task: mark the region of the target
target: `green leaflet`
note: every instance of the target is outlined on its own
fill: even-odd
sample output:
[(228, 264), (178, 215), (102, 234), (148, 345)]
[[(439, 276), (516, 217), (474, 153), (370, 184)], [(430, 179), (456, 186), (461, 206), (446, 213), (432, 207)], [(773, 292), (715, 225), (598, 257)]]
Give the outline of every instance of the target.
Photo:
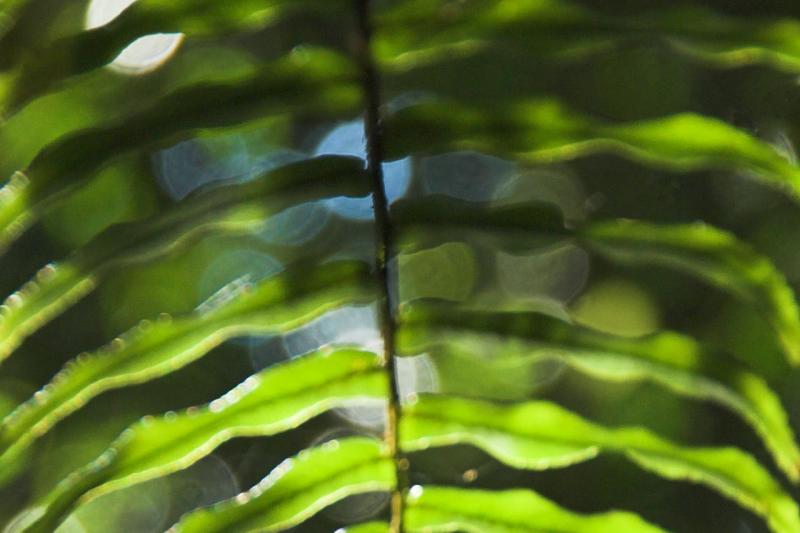
[(800, 72), (800, 22), (791, 18), (749, 18), (724, 15), (701, 6), (671, 5), (620, 15), (587, 8), (585, 4), (566, 0), (469, 0), (456, 6), (443, 1), (411, 0), (397, 3), (379, 15), (377, 26), (382, 29), (375, 46), (381, 61), (391, 66), (412, 68), (416, 63), (439, 59), (468, 47), (474, 48), (486, 42), (499, 42), (518, 46), (532, 54), (560, 59), (591, 54), (633, 41), (665, 41), (675, 48), (699, 59), (728, 67), (762, 63), (790, 72)]
[(431, 349), (440, 350), (501, 365), (529, 364), (541, 360), (558, 360), (581, 372), (600, 379), (618, 381), (647, 379), (684, 396), (714, 402), (734, 412), (749, 424), (762, 440), (783, 472), (794, 482), (800, 481), (800, 453), (787, 415), (778, 397), (763, 379), (736, 363), (709, 350), (690, 337), (671, 332), (663, 332), (640, 338), (619, 337), (572, 325), (555, 318), (535, 313), (488, 313), (461, 311), (435, 306), (417, 306), (404, 314), (398, 336), (398, 347), (403, 353), (410, 354)]
[(577, 233), (586, 247), (615, 261), (632, 264), (657, 264), (681, 270), (701, 278), (753, 304), (767, 320), (777, 334), (789, 361), (794, 365), (800, 364), (800, 315), (794, 293), (783, 276), (768, 259), (760, 255), (730, 233), (702, 223), (664, 226), (636, 221), (619, 220), (591, 224)]
[(35, 222), (34, 213), (28, 209), (29, 197), (27, 190), (30, 185), (28, 178), (22, 172), (16, 172), (8, 181), (0, 187), (0, 256), (4, 252), (8, 245), (14, 241), (29, 227)]
[(279, 531), (301, 523), (325, 507), (350, 495), (366, 492), (391, 490), (395, 485), (395, 474), (393, 461), (384, 443), (373, 439), (356, 437), (327, 442), (315, 448), (304, 450), (297, 456), (282, 463), (259, 484), (236, 498), (207, 509), (203, 509), (189, 513), (175, 527), (175, 531), (185, 533), (204, 533), (242, 531)]
[(264, 66), (264, 72), (247, 79), (210, 84), (204, 83), (182, 89), (164, 97), (149, 108), (110, 124), (78, 132), (64, 137), (43, 149), (17, 178), (0, 189), (0, 252), (34, 221), (43, 208), (56, 201), (58, 197), (89, 179), (94, 171), (121, 154), (134, 149), (149, 148), (190, 135), (192, 130), (228, 126), (263, 115), (289, 113), (299, 117), (318, 114), (338, 116), (355, 110), (360, 98), (355, 82), (354, 67), (350, 61), (329, 51), (318, 49), (305, 49)]
[(65, 479), (37, 505), (31, 508), (28, 519), (19, 521), (18, 531), (49, 532), (77, 505), (96, 496), (185, 468), (210, 453), (223, 442), (238, 437), (273, 435), (297, 426), (309, 419), (332, 408), (367, 399), (383, 399), (388, 395), (388, 384), (379, 356), (367, 352), (345, 349), (323, 349), (312, 354), (262, 371), (222, 397), (203, 407), (189, 409), (179, 414), (169, 413), (157, 418), (147, 417), (124, 432), (100, 458)]
[(340, 529), (335, 533), (390, 533), (389, 524), (375, 521), (360, 524)]
[(43, 268), (38, 275), (19, 291), (8, 298), (0, 308), (0, 363), (9, 356), (23, 340), (91, 291), (105, 277), (135, 261), (151, 260), (216, 230), (233, 230), (253, 222), (262, 223), (269, 215), (295, 203), (335, 195), (367, 195), (368, 182), (361, 163), (353, 158), (327, 156), (288, 165), (268, 173), (250, 182), (212, 189), (189, 198), (167, 211), (145, 220), (113, 226), (73, 253), (71, 257), (61, 263)]
[(541, 532), (586, 533), (663, 533), (662, 529), (648, 523), (636, 515), (628, 512), (614, 511), (591, 515), (576, 514), (559, 506), (530, 490), (485, 491), (437, 486), (415, 486), (410, 492), (406, 514), (407, 530), (430, 533), (458, 531), (468, 533), (537, 533)]
[(551, 240), (571, 236), (573, 232), (566, 228), (562, 212), (555, 204), (543, 202), (524, 202), (507, 205), (495, 206), (488, 202), (469, 202), (441, 195), (429, 195), (419, 198), (398, 200), (391, 207), (392, 221), (401, 233), (403, 251), (416, 250), (439, 244), (437, 231), (444, 233), (448, 240), (457, 240), (458, 232), (489, 233), (494, 247), (498, 246), (516, 251), (527, 251), (539, 244), (541, 236)]
[(159, 33), (183, 33), (191, 38), (218, 36), (233, 33), (238, 30), (259, 29), (277, 21), (288, 13), (302, 10), (303, 14), (334, 15), (342, 12), (343, 2), (304, 0), (273, 0), (265, 2), (250, 0), (238, 0), (221, 4), (212, 0), (167, 2), (160, 0), (139, 1), (105, 26), (43, 42), (33, 40), (31, 34), (7, 34), (0, 42), (0, 68), (16, 66), (14, 83), (6, 104), (8, 111), (13, 112), (66, 79), (100, 68), (109, 63), (130, 43), (145, 35)]
[(607, 123), (570, 109), (554, 99), (536, 99), (504, 105), (480, 108), (452, 102), (423, 103), (400, 110), (386, 120), (387, 158), (396, 159), (412, 154), (445, 152), (451, 150), (475, 150), (534, 163), (545, 163), (567, 160), (598, 152), (614, 152), (650, 164), (681, 171), (705, 168), (722, 168), (737, 172), (746, 171), (753, 179), (780, 190), (800, 201), (800, 169), (767, 144), (744, 132), (717, 119), (686, 113), (661, 118), (625, 123)]
[(482, 449), (499, 460), (515, 468), (539, 470), (566, 466), (592, 458), (602, 451), (621, 453), (644, 468), (668, 479), (689, 480), (707, 485), (764, 518), (775, 533), (800, 532), (800, 511), (794, 501), (758, 462), (749, 455), (735, 448), (692, 448), (679, 446), (663, 439), (643, 428), (606, 428), (589, 422), (550, 402), (532, 402), (508, 405), (451, 397), (422, 396), (415, 404), (406, 407), (400, 430), (403, 449), (410, 451), (459, 443), (469, 443)]
[(419, 247), (433, 228), (458, 228), (482, 232), (491, 232), (491, 237), (505, 247), (516, 250), (526, 250), (536, 243), (534, 238), (544, 235), (557, 238), (573, 236), (586, 248), (612, 261), (635, 265), (654, 264), (678, 270), (703, 280), (753, 305), (775, 331), (788, 361), (794, 365), (800, 364), (800, 312), (794, 293), (783, 275), (771, 262), (733, 234), (705, 223), (685, 224), (658, 224), (629, 220), (591, 222), (581, 228), (567, 229), (556, 207), (548, 204), (523, 203), (497, 207), (434, 196), (418, 200), (405, 200), (397, 203), (392, 210), (393, 220), (406, 232), (411, 228), (422, 228), (413, 234), (412, 247)]
[[(438, 486), (414, 486), (406, 499), (405, 530), (409, 532), (430, 533), (460, 531), (470, 533), (500, 532), (507, 533), (536, 533), (540, 532), (589, 533), (655, 533), (664, 531), (631, 513), (615, 511), (592, 515), (580, 515), (567, 510), (529, 490), (486, 491)], [(316, 477), (312, 480), (300, 479), (292, 491), (285, 491), (278, 481), (259, 496), (243, 498), (244, 504), (227, 503), (220, 505), (221, 510), (199, 511), (191, 514), (176, 526), (178, 532), (249, 531), (271, 531), (278, 527), (272, 515), (283, 514), (283, 492), (289, 492), (285, 499), (294, 504), (295, 491), (303, 489), (312, 483), (314, 491), (309, 500), (320, 490)], [(389, 533), (388, 524), (381, 522), (369, 522), (341, 529), (341, 533)], [(308, 463), (320, 457), (319, 467), (326, 468), (325, 478), (332, 469), (338, 474), (344, 470), (322, 461), (323, 451), (318, 448), (308, 451)], [(380, 454), (372, 452), (367, 454), (367, 459), (360, 461), (348, 454), (342, 462), (347, 465), (354, 463), (358, 466), (367, 460), (374, 461)], [(360, 469), (354, 474), (345, 474), (343, 481), (354, 485), (362, 473)], [(383, 478), (393, 480), (392, 464), (387, 461)], [(339, 447), (352, 446), (353, 439), (339, 442)], [(300, 520), (284, 521), (283, 526), (296, 525)], [(279, 504), (271, 510), (267, 505), (277, 499)], [(293, 462), (286, 476), (291, 475), (296, 466)], [(375, 449), (380, 447), (373, 441), (368, 441)], [(318, 510), (319, 506), (314, 506), (309, 515)], [(258, 486), (250, 491), (258, 493)], [(332, 503), (326, 498), (325, 504)], [(274, 490), (279, 494), (270, 494)]]
[(261, 283), (243, 294), (230, 294), (227, 301), (206, 312), (199, 311), (181, 318), (146, 321), (97, 352), (83, 354), (71, 362), (47, 385), (29, 400), (4, 418), (0, 424), (0, 465), (12, 461), (16, 454), (59, 421), (79, 409), (91, 399), (106, 391), (145, 382), (167, 374), (194, 361), (228, 339), (246, 334), (279, 334), (296, 328), (337, 307), (355, 302), (367, 302), (373, 299), (373, 281), (365, 267), (354, 263), (331, 263), (314, 268), (299, 268)]

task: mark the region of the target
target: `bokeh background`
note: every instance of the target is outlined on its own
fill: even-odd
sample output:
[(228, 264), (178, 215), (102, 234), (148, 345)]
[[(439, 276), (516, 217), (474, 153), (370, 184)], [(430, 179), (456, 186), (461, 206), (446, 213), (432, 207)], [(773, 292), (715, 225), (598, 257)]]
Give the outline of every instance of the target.
[[(641, 335), (669, 327), (720, 345), (739, 359), (767, 361), (795, 428), (800, 428), (800, 374), (787, 370), (766, 325), (752, 310), (682, 274), (655, 267), (627, 268), (608, 264), (567, 240), (544, 239), (532, 254), (504, 252), (483, 241), (444, 232), (427, 236), (431, 247), (392, 259), (397, 303), (428, 296), (480, 306), (544, 310), (614, 334)], [(441, 88), (471, 100), (492, 99), (501, 89), (511, 97), (546, 91), (585, 112), (609, 121), (628, 121), (690, 111), (720, 118), (772, 144), (794, 162), (800, 133), (800, 81), (797, 76), (758, 66), (726, 68), (705, 65), (675, 51), (668, 42), (632, 34), (630, 40), (585, 57), (556, 62), (537, 57), (536, 50), (494, 48), (468, 58), (453, 56), (421, 70), (384, 72), (382, 86), (387, 113), (425, 99), (436, 99)], [(781, 195), (730, 171), (671, 173), (609, 155), (593, 155), (554, 165), (525, 166), (487, 154), (462, 151), (414, 156), (383, 165), (389, 201), (434, 194), (501, 205), (524, 200), (543, 200), (559, 205), (568, 223), (615, 217), (643, 218), (658, 222), (705, 221), (734, 232), (774, 261), (796, 291), (800, 290), (800, 210)], [(182, 314), (234, 294), (238, 285), (267, 278), (298, 257), (315, 254), (370, 259), (374, 251), (370, 199), (336, 198), (289, 208), (256, 233), (233, 236), (210, 236), (155, 263), (133, 266), (103, 283), (95, 293), (26, 342), (19, 353), (0, 368), (0, 415), (7, 412), (48, 381), (67, 360), (160, 313)], [(199, 131), (194, 138), (116, 159), (16, 244), (2, 264), (0, 292), (10, 294), (46, 262), (62, 258), (111, 224), (142, 218), (197, 191), (225, 182), (247, 180), (269, 169), (321, 154), (365, 155), (362, 117), (356, 109), (337, 118), (276, 116), (249, 121), (236, 127)], [(88, 74), (28, 105), (0, 127), (0, 176), (8, 177), (56, 137), (97, 121), (126, 116), (170, 91), (198, 80), (233, 80), (256, 71), (263, 62), (290, 53), (299, 62), (315, 43), (350, 54), (354, 32), (351, 14), (314, 16), (300, 11), (258, 31), (211, 39), (184, 40), (180, 35), (161, 35), (134, 44), (108, 68)], [(95, 458), (121, 430), (141, 416), (208, 402), (259, 370), (331, 342), (380, 347), (373, 307), (342, 308), (283, 338), (238, 338), (173, 374), (146, 384), (106, 393), (60, 424), (31, 449), (0, 493), (0, 522), (5, 522), (34, 496), (45, 492), (57, 478)], [(734, 443), (770, 463), (760, 443), (740, 421), (711, 405), (677, 398), (650, 384), (603, 384), (553, 364), (514, 368), (469, 362), (421, 354), (399, 361), (401, 392), (444, 391), (504, 400), (551, 398), (601, 423), (643, 425), (680, 442), (715, 445)], [(411, 480), (485, 487), (532, 487), (578, 512), (624, 507), (677, 532), (764, 532), (757, 519), (706, 488), (661, 480), (611, 455), (564, 469), (536, 473), (513, 471), (470, 447), (415, 453)], [(227, 498), (255, 484), (283, 459), (316, 442), (351, 433), (379, 434), (384, 420), (378, 405), (335, 411), (276, 438), (234, 440), (184, 472), (105, 496), (75, 513), (59, 532), (161, 532), (189, 509)], [(37, 3), (55, 22), (42, 30), (56, 36), (109, 21), (123, 6), (119, 0), (48, 0)], [(376, 494), (351, 498), (325, 511), (297, 531), (332, 531), (344, 524), (386, 513), (386, 496)], [(800, 7), (794, 0), (706, 0), (693, 2), (729, 14), (800, 17)], [(579, 1), (615, 17), (673, 4), (673, 0)], [(378, 12), (398, 2), (376, 2)]]

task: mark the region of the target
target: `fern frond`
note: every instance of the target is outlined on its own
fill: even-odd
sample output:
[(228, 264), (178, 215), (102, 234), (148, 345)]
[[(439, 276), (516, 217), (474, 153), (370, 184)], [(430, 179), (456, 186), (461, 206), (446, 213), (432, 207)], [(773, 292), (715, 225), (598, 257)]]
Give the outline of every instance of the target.
[(716, 490), (764, 518), (775, 533), (800, 532), (800, 511), (794, 501), (753, 457), (735, 448), (692, 448), (676, 445), (642, 428), (606, 428), (589, 422), (552, 403), (539, 402), (505, 405), (454, 397), (421, 396), (416, 403), (407, 407), (400, 426), (404, 449), (408, 451), (465, 443), (479, 447), (499, 460), (516, 468), (538, 470), (563, 467), (590, 459), (604, 451), (620, 453), (644, 468), (667, 479), (684, 480), (704, 484)]
[(252, 377), (225, 395), (203, 407), (189, 409), (181, 413), (169, 413), (157, 418), (147, 417), (124, 432), (101, 457), (64, 480), (31, 509), (32, 521), (20, 520), (20, 532), (52, 531), (76, 505), (106, 493), (185, 468), (207, 455), (224, 442), (237, 437), (273, 435), (296, 427), (305, 421), (332, 408), (369, 400), (381, 400), (387, 397), (387, 377), (380, 367), (380, 358), (372, 353), (347, 349), (333, 350), (327, 349), (266, 370)]

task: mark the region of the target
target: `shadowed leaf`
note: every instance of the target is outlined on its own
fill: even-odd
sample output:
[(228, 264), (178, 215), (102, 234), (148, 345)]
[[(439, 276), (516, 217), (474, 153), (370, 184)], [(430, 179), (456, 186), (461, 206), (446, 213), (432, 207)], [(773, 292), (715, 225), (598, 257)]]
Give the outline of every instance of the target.
[(453, 102), (424, 103), (402, 109), (386, 121), (387, 158), (395, 159), (411, 155), (439, 153), (454, 150), (473, 150), (532, 163), (546, 163), (568, 160), (600, 152), (617, 153), (644, 163), (680, 171), (714, 168), (746, 173), (752, 179), (779, 190), (800, 201), (800, 169), (772, 147), (745, 132), (717, 119), (686, 113), (661, 118), (624, 123), (604, 122), (573, 110), (553, 99), (536, 99), (527, 101), (481, 108)]
[(228, 126), (270, 114), (292, 113), (297, 117), (320, 114), (336, 117), (353, 111), (359, 100), (354, 70), (350, 61), (329, 51), (308, 49), (301, 54), (292, 54), (265, 67), (262, 73), (248, 79), (216, 83), (205, 83), (179, 90), (162, 98), (149, 108), (115, 122), (62, 137), (42, 150), (18, 178), (0, 189), (0, 251), (10, 244), (48, 205), (52, 205), (62, 195), (86, 181), (97, 170), (114, 158), (134, 149), (152, 148), (190, 136), (193, 130)]
[(367, 194), (367, 180), (361, 163), (353, 158), (327, 156), (293, 164), (268, 173), (248, 183), (218, 187), (192, 197), (165, 212), (145, 220), (113, 226), (73, 253), (70, 258), (58, 264), (45, 267), (25, 286), (6, 300), (0, 310), (0, 362), (8, 357), (26, 338), (94, 289), (102, 279), (135, 262), (152, 260), (211, 232), (224, 230), (231, 231), (264, 223), (270, 216), (291, 205), (327, 196), (352, 194), (358, 196)]
[(139, 0), (106, 25), (47, 41), (37, 40), (41, 35), (12, 30), (0, 37), (0, 70), (7, 70), (15, 66), (15, 77), (11, 93), (6, 100), (7, 110), (12, 112), (70, 78), (102, 67), (109, 63), (127, 46), (139, 38), (147, 35), (165, 33), (182, 33), (190, 38), (220, 36), (246, 30), (255, 30), (270, 25), (292, 12), (301, 12), (306, 16), (313, 14), (330, 16), (343, 13), (347, 3), (342, 0), (269, 0), (265, 1), (237, 0), (222, 4), (213, 0), (204, 0), (165, 2), (161, 0)]
[(665, 42), (678, 50), (702, 60), (727, 67), (764, 63), (789, 72), (800, 73), (800, 22), (791, 18), (733, 16), (719, 13), (703, 6), (667, 5), (613, 14), (567, 0), (468, 0), (455, 5), (445, 0), (412, 0), (398, 3), (380, 13), (378, 20), (381, 30), (376, 45), (378, 56), (387, 67), (406, 68), (457, 53), (468, 46), (474, 49), (489, 43), (501, 43), (520, 47), (535, 57), (548, 57), (559, 60), (589, 55), (622, 45), (643, 42)]
[(677, 270), (700, 279), (753, 305), (773, 328), (790, 364), (800, 364), (800, 313), (794, 293), (783, 275), (770, 260), (730, 233), (705, 223), (685, 224), (657, 224), (626, 219), (592, 222), (578, 228), (567, 228), (555, 205), (541, 203), (523, 203), (494, 207), (490, 205), (461, 201), (439, 195), (416, 200), (403, 200), (392, 207), (393, 219), (403, 232), (412, 232), (405, 242), (407, 247), (415, 248), (425, 244), (428, 235), (444, 227), (449, 235), (456, 229), (490, 234), (493, 243), (513, 250), (530, 250), (544, 237), (561, 238), (573, 237), (586, 248), (612, 261), (633, 265), (657, 265)]

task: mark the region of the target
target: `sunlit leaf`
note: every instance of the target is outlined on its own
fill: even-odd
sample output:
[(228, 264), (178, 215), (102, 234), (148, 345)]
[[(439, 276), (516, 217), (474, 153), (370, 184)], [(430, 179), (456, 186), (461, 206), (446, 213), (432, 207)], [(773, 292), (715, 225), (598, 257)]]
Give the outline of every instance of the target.
[(586, 515), (578, 514), (563, 508), (530, 490), (510, 490), (498, 492), (436, 486), (418, 486), (413, 488), (408, 498), (408, 508), (406, 512), (406, 525), (408, 530), (430, 533), (458, 531), (468, 533), (498, 532), (517, 533), (561, 532), (566, 533), (655, 533), (664, 531), (632, 513), (617, 511)]
[(215, 188), (192, 197), (163, 213), (145, 220), (113, 226), (73, 253), (70, 258), (58, 264), (46, 266), (22, 289), (9, 297), (0, 309), (0, 362), (8, 357), (23, 340), (94, 289), (102, 279), (137, 261), (152, 260), (211, 232), (251, 227), (262, 223), (283, 208), (308, 200), (335, 195), (366, 195), (367, 180), (360, 162), (352, 158), (328, 156), (289, 165), (268, 173), (248, 183)]
[(64, 480), (29, 511), (29, 519), (20, 521), (17, 530), (31, 532), (50, 532), (77, 505), (102, 494), (183, 469), (207, 455), (224, 442), (237, 437), (272, 435), (296, 427), (311, 418), (332, 408), (371, 399), (384, 399), (387, 394), (387, 379), (377, 355), (363, 351), (325, 349), (298, 359), (263, 371), (205, 407), (189, 409), (179, 414), (170, 413), (157, 418), (147, 417), (124, 432), (105, 454)]
[(719, 355), (690, 337), (671, 332), (662, 332), (638, 338), (620, 337), (569, 324), (561, 320), (536, 313), (489, 313), (460, 311), (436, 306), (418, 307), (405, 313), (398, 340), (400, 350), (410, 354), (432, 349), (489, 362), (494, 365), (516, 367), (549, 360), (561, 361), (578, 371), (599, 379), (614, 381), (650, 380), (683, 396), (714, 402), (735, 413), (748, 423), (763, 441), (784, 473), (794, 481), (800, 481), (800, 453), (788, 417), (778, 397), (762, 378), (726, 357)]
[(366, 523), (360, 524), (339, 529), (336, 533), (390, 533), (389, 524), (382, 522), (368, 522)]
[(67, 192), (90, 178), (93, 172), (112, 159), (134, 149), (156, 147), (165, 142), (173, 142), (191, 135), (192, 130), (233, 125), (257, 117), (271, 114), (292, 113), (297, 117), (319, 114), (335, 117), (353, 111), (359, 100), (352, 62), (329, 51), (308, 49), (288, 56), (265, 67), (264, 72), (248, 79), (192, 86), (165, 96), (149, 108), (110, 124), (65, 136), (42, 150), (16, 180), (0, 188), (0, 250), (6, 247), (28, 226), (33, 223), (41, 210)]
[(742, 173), (800, 200), (800, 169), (770, 145), (720, 120), (691, 113), (685, 113), (661, 118), (624, 123), (605, 122), (578, 112), (553, 99), (535, 99), (483, 108), (447, 101), (428, 102), (405, 108), (388, 118), (386, 124), (387, 158), (394, 159), (414, 154), (438, 153), (453, 150), (474, 150), (533, 163), (545, 163), (572, 159), (599, 152), (617, 153), (650, 164), (680, 171), (710, 168), (719, 168)]
[(600, 452), (612, 452), (624, 455), (642, 467), (668, 479), (685, 480), (707, 485), (764, 518), (775, 533), (800, 532), (800, 511), (794, 501), (758, 462), (749, 455), (735, 448), (693, 448), (676, 445), (643, 428), (606, 428), (592, 423), (550, 402), (533, 402), (505, 405), (445, 396), (421, 396), (416, 403), (405, 408), (400, 431), (403, 448), (408, 451), (465, 443), (479, 447), (499, 460), (515, 468), (539, 470), (566, 466), (593, 458)]
[(366, 492), (391, 490), (395, 484), (394, 464), (384, 443), (369, 438), (347, 438), (327, 442), (318, 447), (302, 451), (299, 455), (284, 462), (259, 484), (243, 495), (209, 508), (193, 512), (183, 518), (174, 528), (176, 532), (192, 533), (205, 533), (239, 531), (279, 531), (301, 523), (325, 507), (348, 496)]
[[(498, 532), (537, 533), (544, 531), (570, 533), (606, 533), (629, 532), (655, 533), (664, 531), (631, 513), (619, 511), (582, 515), (563, 508), (530, 490), (490, 491), (439, 486), (414, 486), (407, 497), (406, 502), (404, 529), (410, 533), (431, 533), (460, 531), (470, 533)], [(336, 533), (389, 533), (389, 524), (382, 522), (369, 522), (340, 529)], [(209, 531), (217, 531), (209, 521)]]
[(83, 354), (69, 364), (47, 385), (24, 404), (3, 419), (0, 425), (0, 465), (12, 460), (16, 453), (59, 421), (79, 409), (91, 399), (106, 391), (145, 382), (174, 371), (197, 359), (230, 338), (246, 335), (280, 334), (296, 328), (331, 310), (343, 305), (368, 302), (374, 299), (372, 278), (363, 266), (351, 263), (332, 263), (314, 268), (296, 269), (268, 280), (242, 293), (233, 292), (215, 308), (179, 318), (144, 322), (97, 352)]

